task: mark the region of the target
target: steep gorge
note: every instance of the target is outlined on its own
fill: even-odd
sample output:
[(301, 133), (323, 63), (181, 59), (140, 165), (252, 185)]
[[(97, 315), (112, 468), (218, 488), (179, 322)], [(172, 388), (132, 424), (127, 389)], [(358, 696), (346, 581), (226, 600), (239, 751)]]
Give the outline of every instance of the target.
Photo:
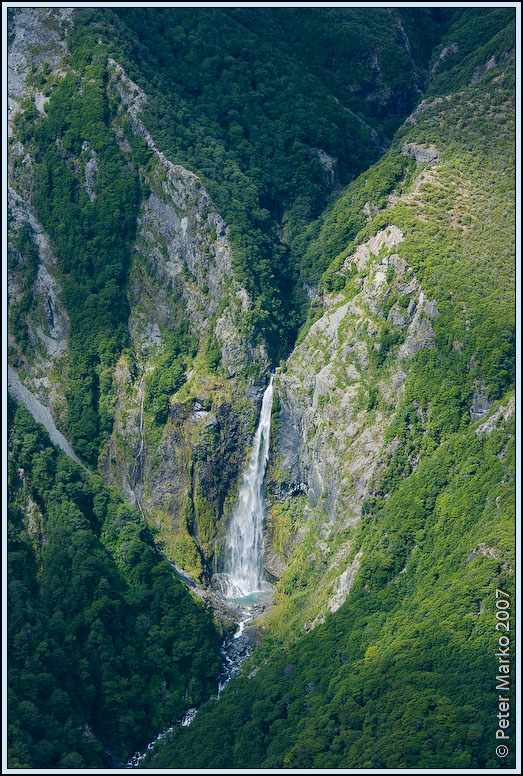
[[(451, 644), (447, 619), (432, 639), (438, 605), (450, 622), (446, 590), (461, 596), (467, 634), (476, 644), (460, 658), (474, 676), (485, 669), (485, 618), (492, 615), (492, 585), (512, 586), (511, 513), (513, 381), (512, 260), (512, 206), (513, 32), (508, 11), (490, 11), (468, 18), (463, 10), (431, 27), (432, 40), (409, 39), (413, 19), (393, 12), (370, 17), (366, 55), (344, 74), (343, 43), (332, 75), (308, 36), (305, 14), (294, 45), (302, 58), (310, 57), (309, 83), (320, 105), (329, 91), (331, 140), (301, 136), (291, 154), (295, 189), (276, 180), (283, 126), (264, 138), (272, 165), (264, 166), (232, 90), (228, 131), (186, 117), (214, 110), (205, 81), (216, 75), (212, 57), (205, 58), (200, 95), (169, 92), (179, 112), (166, 128), (160, 87), (143, 63), (151, 44), (133, 16), (128, 28), (141, 39), (134, 50), (122, 48), (126, 18), (21, 9), (12, 21), (12, 139), (10, 143), (10, 365), (46, 407), (81, 457), (145, 516), (157, 548), (199, 583), (208, 587), (214, 572), (222, 570), (227, 533), (270, 367), (277, 360), (267, 486), (264, 571), (277, 586), (273, 609), (257, 624), (258, 647), (242, 675), (156, 754), (152, 767), (247, 767), (411, 766), (443, 760), (466, 767), (488, 761), (481, 743), (486, 692), (478, 690), (467, 713), (480, 719), (467, 746), (439, 752), (440, 735), (425, 732), (409, 754), (396, 741), (378, 757), (369, 755), (370, 725), (385, 739), (391, 731), (372, 720), (378, 694), (362, 699), (362, 688), (411, 649), (412, 693), (420, 692), (416, 672), (429, 662), (434, 674), (415, 714), (439, 714), (451, 725), (439, 666)], [(96, 230), (97, 206), (133, 213), (130, 229), (121, 232), (126, 262), (111, 268), (86, 253), (76, 289), (74, 260), (63, 253)], [(67, 234), (41, 196), (45, 155), (59, 153), (65, 179), (46, 184), (49, 200), (79, 202), (83, 234), (66, 225)], [(159, 31), (157, 55), (164, 65), (185, 49), (193, 20), (181, 12), (173, 39)], [(395, 30), (394, 58), (409, 61), (403, 77), (388, 69), (373, 25), (383, 23)], [(266, 40), (278, 40), (279, 63), (291, 85), (295, 70), (274, 28)], [(239, 11), (212, 17), (218, 28), (236, 31)], [(92, 98), (100, 124), (79, 128)], [(324, 737), (310, 735), (326, 708), (330, 714)], [(205, 153), (207, 142), (224, 167), (221, 180)], [(248, 40), (260, 18), (243, 18)], [(333, 10), (317, 18), (327, 36)], [(357, 27), (357, 17), (340, 15), (340, 24)], [(320, 678), (322, 652), (333, 658)], [(89, 341), (88, 361), (74, 354)], [(110, 141), (117, 163), (100, 150)], [(377, 144), (391, 146), (376, 164)], [(401, 607), (419, 626), (410, 631)], [(232, 34), (225, 47), (234, 50), (238, 39)], [(88, 419), (96, 430), (87, 439)]]
[[(268, 505), (265, 567), (279, 580), (272, 610), (258, 625), (262, 641), (240, 677), (219, 699), (204, 706), (189, 730), (178, 730), (147, 760), (149, 765), (286, 768), (393, 767), (497, 767), (488, 709), (497, 699), (487, 677), (496, 673), (496, 636), (488, 624), (495, 619), (495, 587), (513, 593), (514, 456), (513, 287), (512, 131), (513, 38), (511, 25), (487, 32), (480, 42), (460, 15), (433, 57), (433, 79), (425, 99), (403, 124), (384, 158), (350, 185), (325, 214), (307, 253), (311, 264), (331, 257), (296, 347), (276, 372), (272, 446), (267, 479)], [(458, 721), (450, 699), (458, 693), (466, 709)]]
[[(10, 276), (13, 315), (22, 331), (10, 339), (12, 364), (26, 384), (51, 410), (58, 425), (104, 474), (104, 478), (134, 502), (136, 498), (159, 534), (159, 542), (168, 555), (199, 580), (217, 565), (234, 494), (271, 356), (259, 324), (260, 302), (236, 279), (239, 271), (228, 229), (198, 176), (173, 163), (158, 148), (143, 120), (150, 99), (110, 55), (105, 69), (106, 50), (99, 37), (91, 64), (86, 67), (83, 35), (91, 33), (89, 23), (80, 14), (26, 11), (13, 15), (10, 63), (12, 126), (10, 189), (12, 262)], [(87, 298), (73, 332), (78, 332), (70, 350), (70, 325), (63, 285), (68, 269), (63, 255), (58, 262), (50, 246), (57, 243), (37, 220), (35, 210), (44, 215), (43, 199), (54, 198), (53, 188), (35, 192), (33, 180), (41, 169), (45, 132), (62, 132), (67, 148), (62, 162), (74, 173), (68, 182), (95, 212), (107, 175), (96, 143), (113, 142), (141, 185), (141, 202), (136, 212), (136, 234), (128, 246), (130, 256), (124, 268), (90, 270), (67, 295), (76, 316), (78, 296), (99, 272), (109, 280), (95, 281), (99, 310), (116, 302), (111, 273), (128, 286), (125, 312), (100, 316), (101, 331), (85, 357), (74, 355), (84, 346), (96, 296)], [(62, 100), (70, 98), (72, 81), (87, 85), (89, 80), (104, 90), (92, 94), (109, 117), (107, 129), (92, 130), (81, 139), (76, 125), (91, 98), (91, 93), (75, 98), (72, 120), (62, 123)], [(28, 258), (15, 249), (23, 237), (30, 246), (45, 284), (33, 281)], [(107, 346), (103, 340), (106, 325), (117, 326), (119, 344)], [(58, 211), (47, 215), (48, 229), (61, 229)], [(373, 112), (381, 99), (369, 84)], [(43, 128), (35, 137), (30, 128), (36, 117)], [(81, 401), (86, 389), (92, 394), (92, 401)], [(68, 51), (67, 34), (73, 42), (72, 54)], [(88, 369), (92, 376), (88, 388), (85, 375)], [(59, 178), (52, 185), (59, 196)], [(374, 144), (372, 133), (364, 144)], [(121, 328), (125, 315), (127, 334)]]

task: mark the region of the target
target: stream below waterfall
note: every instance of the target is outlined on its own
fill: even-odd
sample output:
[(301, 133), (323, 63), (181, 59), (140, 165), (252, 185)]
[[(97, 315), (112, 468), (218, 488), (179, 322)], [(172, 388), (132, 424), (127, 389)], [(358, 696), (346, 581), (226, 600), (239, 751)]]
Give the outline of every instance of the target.
[[(267, 584), (264, 590), (239, 599), (227, 601), (228, 608), (238, 626), (234, 634), (229, 634), (224, 638), (220, 650), (221, 664), (217, 687), (217, 693), (215, 697), (219, 697), (221, 693), (229, 681), (240, 672), (242, 664), (252, 655), (255, 645), (255, 630), (250, 624), (264, 611), (270, 606), (273, 591), (272, 586)], [(136, 752), (122, 767), (129, 769), (138, 767), (155, 745), (167, 736), (174, 729), (175, 725), (189, 726), (197, 715), (198, 708), (189, 708), (182, 717), (162, 731), (141, 750)]]
[[(264, 392), (260, 414), (247, 467), (240, 482), (238, 501), (231, 518), (227, 539), (229, 550), (224, 572), (213, 574), (211, 583), (215, 605), (227, 614), (238, 626), (234, 634), (227, 634), (220, 649), (221, 666), (217, 684), (217, 698), (229, 681), (240, 672), (242, 664), (251, 656), (255, 646), (255, 628), (250, 625), (270, 604), (274, 587), (263, 579), (263, 530), (265, 515), (263, 484), (269, 451), (269, 442), (273, 392), (273, 374), (269, 382)], [(197, 708), (190, 708), (169, 727), (162, 731), (140, 751), (136, 752), (125, 764), (125, 768), (138, 767), (155, 745), (171, 732), (175, 725), (189, 726), (197, 713)], [(138, 459), (141, 474), (141, 460), (144, 446), (143, 425), (143, 371), (139, 387), (140, 407), (140, 427), (141, 443)], [(183, 577), (183, 573), (173, 562), (169, 561), (179, 576)], [(143, 517), (143, 511), (140, 501), (135, 498)]]

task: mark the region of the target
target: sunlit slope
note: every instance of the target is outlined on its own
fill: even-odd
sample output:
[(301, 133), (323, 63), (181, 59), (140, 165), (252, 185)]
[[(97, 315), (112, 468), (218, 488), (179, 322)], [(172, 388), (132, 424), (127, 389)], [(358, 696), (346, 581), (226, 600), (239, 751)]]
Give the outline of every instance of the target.
[(497, 676), (496, 588), (513, 597), (514, 455), (514, 235), (513, 32), (508, 15), (482, 16), (476, 48), (471, 39), (476, 18), (460, 18), (432, 59), (434, 79), (424, 101), (396, 134), (390, 152), (352, 183), (303, 239), (303, 273), (311, 283), (321, 277), (321, 294), (313, 301), (309, 319), (275, 381), (274, 443), (268, 479), (270, 529), (283, 564), (274, 611), (263, 625), (265, 636), (241, 678), (232, 682), (218, 702), (205, 705), (189, 729), (179, 729), (148, 763), (157, 767), (499, 767), (495, 749)]

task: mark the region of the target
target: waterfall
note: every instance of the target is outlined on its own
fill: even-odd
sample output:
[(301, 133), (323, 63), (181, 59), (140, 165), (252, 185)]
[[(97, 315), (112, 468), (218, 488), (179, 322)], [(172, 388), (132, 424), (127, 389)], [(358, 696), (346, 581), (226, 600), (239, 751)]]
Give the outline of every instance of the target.
[(262, 490), (264, 476), (268, 457), (270, 428), (273, 393), (273, 374), (264, 393), (259, 421), (253, 441), (252, 449), (248, 466), (242, 477), (237, 504), (233, 512), (228, 533), (228, 544), (230, 552), (227, 564), (227, 597), (232, 598), (241, 598), (260, 591), (262, 582), (263, 529), (264, 517), (264, 500)]
[[(248, 466), (242, 477), (237, 503), (230, 521), (228, 536), (229, 555), (224, 575), (215, 573), (214, 577), (221, 577), (220, 593), (231, 599), (245, 598), (254, 593), (262, 592), (262, 568), (264, 511), (263, 482), (268, 458), (271, 415), (273, 396), (273, 375), (271, 375), (269, 384), (264, 393), (259, 421), (254, 438)], [(221, 648), (221, 669), (218, 681), (218, 697), (230, 679), (238, 674), (243, 663), (251, 655), (254, 648), (254, 641), (245, 631), (250, 622), (265, 609), (266, 603), (249, 599), (248, 603), (236, 601), (233, 610), (240, 618), (237, 622), (240, 627), (234, 635), (225, 638)], [(141, 751), (137, 751), (127, 762), (124, 767), (129, 769), (139, 767), (149, 752), (174, 729), (174, 725), (190, 726), (197, 712), (197, 708), (190, 708), (174, 723), (160, 733)], [(195, 582), (164, 555), (179, 576), (194, 590)], [(137, 457), (140, 462), (143, 449), (143, 435), (142, 444)], [(137, 498), (138, 507), (144, 516), (141, 505)], [(140, 427), (143, 432), (141, 419)]]

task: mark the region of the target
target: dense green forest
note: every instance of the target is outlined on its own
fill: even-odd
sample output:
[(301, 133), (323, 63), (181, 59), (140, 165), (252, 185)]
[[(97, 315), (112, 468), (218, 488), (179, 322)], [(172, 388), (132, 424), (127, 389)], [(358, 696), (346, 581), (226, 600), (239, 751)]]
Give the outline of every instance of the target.
[[(365, 12), (309, 9), (298, 17), (290, 11), (155, 9), (79, 9), (68, 42), (71, 53), (67, 75), (62, 80), (43, 68), (35, 68), (32, 82), (50, 98), (42, 116), (30, 100), (14, 120), (15, 134), (32, 151), (36, 165), (33, 199), (37, 215), (52, 239), (63, 278), (63, 295), (71, 326), (66, 394), (67, 430), (79, 455), (93, 465), (112, 426), (113, 388), (109, 375), (120, 353), (128, 347), (126, 289), (140, 201), (148, 193), (141, 174), (151, 154), (131, 133), (129, 154), (116, 141), (118, 99), (108, 88), (107, 58), (112, 55), (149, 95), (143, 117), (156, 142), (174, 163), (183, 164), (201, 176), (229, 225), (236, 274), (256, 302), (249, 314), (257, 336), (267, 341), (274, 362), (288, 352), (308, 306), (303, 284), (319, 279), (303, 262), (303, 233), (337, 190), (377, 159), (392, 132), (418, 101), (430, 48), (448, 22), (444, 13), (421, 12), (424, 22), (415, 32), (416, 62), (406, 54), (396, 31), (402, 17), (375, 8)], [(90, 198), (81, 183), (87, 162), (94, 152), (98, 165), (96, 198)], [(333, 173), (323, 169), (320, 152), (334, 160)], [(332, 39), (327, 61), (321, 39)], [(368, 65), (377, 51), (378, 61), (374, 69)]]
[[(135, 233), (140, 191), (137, 176), (120, 153), (113, 134), (109, 128), (110, 110), (105, 92), (106, 62), (101, 52), (76, 72), (70, 71), (55, 83), (45, 116), (36, 121), (34, 107), (17, 115), (19, 136), (34, 149), (36, 164), (34, 187), (34, 204), (41, 222), (52, 237), (63, 282), (63, 298), (70, 321), (69, 361), (66, 397), (68, 409), (68, 432), (78, 453), (88, 462), (96, 464), (100, 443), (111, 428), (108, 370), (128, 343), (127, 323), (128, 307), (124, 291), (126, 284), (132, 241)], [(79, 181), (79, 170), (83, 169), (92, 150), (99, 160), (97, 197), (91, 200)]]
[[(9, 768), (113, 768), (192, 707), (200, 707), (191, 727), (176, 726), (142, 765), (151, 768), (500, 768), (513, 766), (513, 750), (504, 762), (495, 756), (496, 588), (514, 597), (514, 417), (515, 350), (514, 269), (514, 9), (496, 8), (77, 8), (61, 27), (53, 13), (39, 17), (41, 43), (30, 45), (23, 94), (17, 94), (9, 141), (10, 182), (16, 195), (9, 213), (9, 364), (46, 406), (88, 470), (58, 451), (24, 407), (8, 397)], [(265, 377), (277, 364), (267, 488), (267, 541), (282, 564), (271, 609), (257, 625), (257, 650), (217, 699), (221, 638), (212, 610), (193, 597), (173, 573), (167, 555), (205, 585), (216, 570), (241, 467), (248, 452)], [(357, 506), (329, 508), (338, 495), (310, 488), (317, 450), (336, 451), (348, 403), (353, 416), (335, 474), (357, 493), (349, 465), (366, 436), (370, 466), (381, 444), (379, 463)], [(367, 264), (352, 259), (360, 246), (394, 226), (402, 241), (370, 254)], [(342, 606), (329, 611), (336, 570), (357, 569)], [(294, 481), (278, 455), (285, 433), (294, 441), (301, 480)], [(58, 302), (63, 308), (64, 341), (46, 351), (46, 334)], [(331, 315), (335, 358), (314, 326)], [(170, 163), (189, 169), (183, 185), (165, 172)], [(126, 95), (113, 60), (137, 86)], [(173, 221), (174, 254), (158, 222)], [(487, 433), (477, 421), (499, 410)], [(401, 277), (390, 257), (396, 253), (407, 269)], [(132, 122), (135, 96), (142, 130)], [(232, 355), (229, 373), (222, 364), (228, 347)], [(16, 41), (13, 8), (9, 43)]]
[(110, 767), (113, 758), (125, 758), (189, 707), (199, 703), (216, 689), (220, 637), (209, 612), (192, 598), (154, 547), (153, 537), (137, 511), (116, 494), (105, 487), (98, 475), (89, 475), (52, 446), (44, 429), (35, 423), (25, 408), (9, 401), (8, 518), (8, 542), (9, 766), (17, 768), (48, 768)]
[[(493, 9), (474, 18), (458, 12), (445, 41), (459, 41), (460, 55), (443, 59), (427, 92), (427, 106), (415, 124), (405, 124), (396, 134), (389, 153), (347, 187), (302, 238), (305, 270), (310, 281), (321, 276), (321, 287), (339, 306), (356, 295), (367, 272), (348, 271), (346, 260), (358, 245), (392, 223), (406, 236), (398, 250), (421, 281), (428, 298), (437, 299), (433, 347), (419, 352), (413, 359), (399, 407), (384, 439), (399, 442), (364, 505), (347, 560), (354, 561), (357, 548), (363, 556), (346, 604), (304, 634), (304, 611), (324, 573), (314, 549), (324, 536), (311, 526), (280, 580), (274, 610), (265, 626), (270, 630), (240, 679), (232, 682), (218, 702), (205, 704), (190, 729), (177, 729), (148, 761), (149, 767), (186, 766), (285, 768), (397, 767), (507, 767), (494, 753), (491, 710), (498, 695), (488, 677), (496, 674), (495, 589), (500, 588), (513, 595), (514, 421), (486, 437), (471, 428), (470, 405), (479, 385), (491, 399), (509, 400), (514, 383), (513, 234), (514, 126), (512, 50), (514, 29), (505, 10)], [(392, 307), (407, 307), (410, 299), (396, 295), (392, 269), (389, 293), (375, 313), (379, 314), (378, 344), (370, 353), (365, 377), (370, 383), (366, 411), (389, 411), (381, 392), (402, 341), (401, 331), (386, 319)], [(424, 165), (402, 151), (410, 143), (442, 154), (438, 166), (423, 181)], [(303, 501), (299, 497), (284, 505), (279, 530), (284, 534), (300, 523)], [(310, 325), (325, 312), (325, 298), (317, 297), (297, 341), (304, 346)], [(320, 505), (309, 522), (326, 520)], [(337, 408), (334, 398), (323, 396), (324, 407)], [(416, 175), (422, 180), (411, 195)], [(491, 56), (493, 67), (482, 67)], [(293, 369), (291, 358), (283, 369)]]
[[(493, 747), (496, 672), (495, 589), (500, 587), (513, 597), (514, 442), (513, 427), (497, 431), (489, 438), (470, 432), (454, 434), (407, 479), (381, 509), (364, 518), (359, 530), (365, 534), (362, 567), (350, 595), (342, 608), (308, 634), (281, 640), (274, 633), (263, 641), (246, 672), (227, 687), (219, 700), (204, 705), (189, 728), (176, 727), (170, 740), (159, 745), (145, 766), (155, 768), (175, 767), (260, 768), (446, 768), (474, 768), (501, 767)], [(499, 555), (470, 557), (478, 533), (498, 548)]]
[[(111, 46), (130, 74), (151, 97), (145, 112), (147, 125), (171, 159), (201, 174), (231, 229), (237, 276), (257, 300), (257, 325), (270, 344), (275, 360), (285, 353), (291, 344), (306, 304), (300, 279), (301, 233), (320, 213), (332, 193), (375, 160), (393, 132), (417, 101), (424, 79), (417, 65), (425, 66), (432, 46), (446, 24), (446, 15), (422, 11), (423, 24), (416, 31), (417, 64), (402, 47), (397, 29), (402, 16), (372, 8), (363, 16), (359, 10), (308, 9), (297, 15), (289, 9), (219, 9), (169, 9), (152, 14), (148, 9), (119, 10), (106, 16)], [(318, 150), (327, 153), (335, 162), (335, 182), (322, 166)], [(375, 71), (368, 67), (374, 55), (378, 57)]]

